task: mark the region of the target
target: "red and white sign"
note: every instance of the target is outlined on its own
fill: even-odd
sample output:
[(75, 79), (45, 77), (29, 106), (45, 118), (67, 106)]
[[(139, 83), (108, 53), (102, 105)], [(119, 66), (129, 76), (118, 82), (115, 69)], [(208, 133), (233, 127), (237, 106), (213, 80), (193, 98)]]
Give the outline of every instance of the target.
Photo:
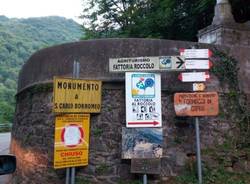
[(212, 66), (212, 62), (209, 60), (185, 60), (185, 69), (210, 69)]
[(182, 81), (183, 82), (203, 82), (207, 81), (210, 77), (209, 73), (207, 72), (182, 72), (184, 73), (180, 73), (178, 77), (178, 79)]
[(208, 49), (180, 49), (180, 54), (182, 57), (183, 55), (185, 59), (198, 58), (210, 58), (212, 56), (212, 52)]

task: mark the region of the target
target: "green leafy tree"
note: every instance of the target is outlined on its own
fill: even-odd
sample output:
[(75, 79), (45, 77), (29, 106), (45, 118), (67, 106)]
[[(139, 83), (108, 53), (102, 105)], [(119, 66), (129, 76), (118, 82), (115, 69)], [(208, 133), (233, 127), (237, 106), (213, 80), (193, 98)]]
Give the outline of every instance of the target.
[(82, 17), (84, 21), (85, 39), (91, 38), (114, 37), (142, 37), (165, 38), (172, 39), (195, 40), (196, 38), (197, 30), (202, 28), (210, 24), (212, 20), (215, 1), (213, 0), (85, 0), (85, 2), (88, 6), (85, 7)]
[(11, 123), (13, 118), (14, 109), (15, 103), (15, 97), (16, 92), (17, 84), (18, 73), (22, 66), (29, 57), (33, 53), (38, 50), (45, 47), (63, 43), (67, 42), (78, 41), (82, 34), (81, 27), (76, 23), (72, 20), (69, 20), (62, 17), (48, 17), (40, 18), (18, 19), (10, 19), (4, 16), (0, 16), (0, 123)]
[[(83, 27), (86, 33), (84, 39), (95, 38), (118, 37), (161, 38), (167, 39), (182, 40), (197, 41), (197, 34), (199, 30), (211, 24), (214, 14), (214, 9), (216, 0), (83, 0), (85, 7), (81, 16), (84, 22)], [(244, 22), (250, 19), (250, 1), (240, 0), (231, 0), (233, 13), (237, 22)]]

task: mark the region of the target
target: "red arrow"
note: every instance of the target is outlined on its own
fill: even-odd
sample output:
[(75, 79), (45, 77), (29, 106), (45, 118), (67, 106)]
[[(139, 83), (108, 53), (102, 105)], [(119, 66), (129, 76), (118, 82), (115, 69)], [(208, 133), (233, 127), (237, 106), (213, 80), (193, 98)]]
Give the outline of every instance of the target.
[(151, 124), (155, 126), (159, 124), (159, 122), (155, 121), (151, 122), (128, 122), (128, 125), (151, 125)]
[(209, 59), (209, 67), (210, 69), (213, 65), (213, 64)]
[(211, 57), (212, 57), (213, 54), (211, 50), (209, 48), (208, 52), (208, 56)]

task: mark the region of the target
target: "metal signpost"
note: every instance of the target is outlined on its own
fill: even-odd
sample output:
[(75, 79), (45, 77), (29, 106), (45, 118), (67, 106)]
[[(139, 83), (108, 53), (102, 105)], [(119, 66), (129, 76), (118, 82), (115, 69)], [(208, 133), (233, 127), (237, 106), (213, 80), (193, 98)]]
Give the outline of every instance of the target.
[[(70, 184), (73, 184), (75, 183), (75, 167), (71, 167), (73, 168), (67, 168), (66, 173), (66, 184), (69, 184), (69, 180), (70, 182)], [(73, 78), (79, 78), (80, 67), (80, 63), (75, 61), (74, 60), (73, 71)], [(71, 172), (71, 176), (70, 178), (70, 174)]]
[[(202, 184), (202, 165), (201, 161), (200, 140), (199, 121), (198, 116), (214, 116), (218, 114), (219, 107), (218, 106), (218, 95), (216, 92), (204, 93), (199, 93), (181, 93), (175, 94), (174, 100), (175, 105), (175, 109), (177, 116), (194, 116), (195, 118), (196, 143), (197, 155), (198, 184)], [(180, 49), (180, 55), (184, 56), (185, 60), (185, 69), (210, 69), (212, 66), (212, 62), (208, 59), (212, 56), (212, 52), (208, 49)], [(210, 77), (208, 72), (195, 72), (190, 73), (182, 73), (177, 77), (183, 82), (203, 82), (207, 81)], [(202, 83), (193, 83), (193, 91), (202, 91), (205, 89), (205, 85)]]
[(65, 78), (54, 77), (54, 91), (53, 99), (54, 105), (53, 109), (56, 114), (55, 129), (54, 163), (54, 169), (62, 168), (66, 168), (66, 177), (65, 184), (75, 184), (75, 166), (84, 166), (88, 165), (89, 132), (89, 128), (90, 114), (82, 114), (85, 113), (95, 113), (100, 112), (101, 102), (101, 81), (85, 80), (79, 80), (80, 66), (79, 62), (74, 61), (73, 70), (73, 79)]
[(196, 141), (196, 148), (197, 160), (198, 176), (199, 184), (202, 184), (202, 166), (201, 159), (200, 142), (200, 138), (199, 121), (198, 116), (214, 116), (218, 115), (219, 110), (218, 103), (218, 96), (217, 92), (195, 92), (193, 93), (176, 93), (174, 97), (174, 105), (175, 111), (177, 116), (190, 116), (195, 117), (195, 121)]

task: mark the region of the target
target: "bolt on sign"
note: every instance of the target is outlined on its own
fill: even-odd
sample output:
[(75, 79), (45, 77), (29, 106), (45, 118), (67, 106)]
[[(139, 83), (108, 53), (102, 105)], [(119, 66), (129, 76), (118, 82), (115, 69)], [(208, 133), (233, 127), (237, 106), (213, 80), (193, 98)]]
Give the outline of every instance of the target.
[(175, 71), (176, 70), (184, 70), (184, 57), (180, 56), (156, 56), (154, 57), (145, 57), (125, 58), (110, 58), (109, 61), (109, 71), (112, 72), (125, 72), (146, 71), (159, 71), (163, 70), (163, 71), (167, 70), (171, 70)]
[(101, 81), (93, 80), (68, 79), (55, 77), (54, 80), (54, 99), (53, 97), (54, 102), (54, 106), (53, 108), (55, 113), (99, 113), (101, 109), (101, 95), (102, 83)]
[(90, 114), (63, 114), (65, 115), (56, 116), (55, 131), (54, 154), (54, 167), (55, 169), (71, 167), (84, 166), (88, 165), (88, 159), (89, 137), (89, 128)]
[(128, 72), (126, 75), (126, 127), (162, 127), (161, 101), (161, 87), (160, 74), (148, 73), (132, 73)]
[(214, 116), (218, 115), (219, 110), (218, 99), (218, 93), (216, 92), (195, 92), (193, 93), (175, 93), (174, 98), (174, 108), (177, 116)]

